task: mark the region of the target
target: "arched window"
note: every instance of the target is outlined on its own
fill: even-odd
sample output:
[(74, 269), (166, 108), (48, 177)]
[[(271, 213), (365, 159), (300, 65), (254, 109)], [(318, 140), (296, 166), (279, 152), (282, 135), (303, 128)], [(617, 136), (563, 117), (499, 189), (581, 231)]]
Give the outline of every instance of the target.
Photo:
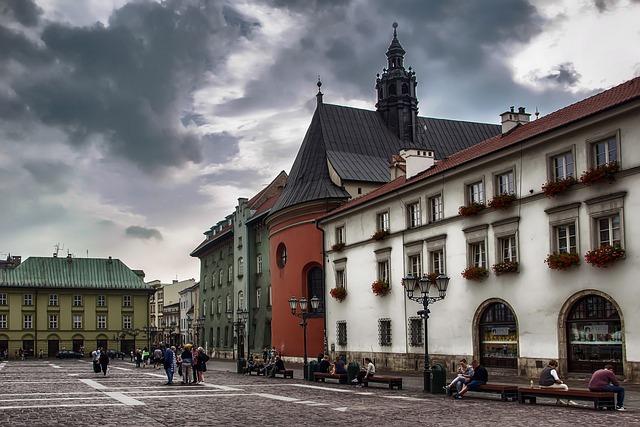
[(405, 83), (403, 83), (401, 89), (401, 93), (404, 94), (408, 94), (409, 92), (409, 86)]
[(566, 326), (568, 347), (568, 369), (573, 372), (591, 372), (602, 367), (604, 362), (611, 364), (617, 373), (622, 373), (622, 345), (623, 335), (621, 321), (619, 314), (612, 302), (601, 296), (595, 295), (588, 295), (578, 300), (572, 307), (569, 313)]
[(287, 260), (287, 249), (284, 243), (280, 243), (277, 248), (276, 253), (276, 261), (279, 268), (283, 268), (286, 264)]
[(242, 276), (244, 273), (244, 261), (242, 257), (239, 257), (238, 260), (238, 276)]
[(226, 304), (225, 311), (227, 312), (232, 311), (232, 302), (231, 297), (232, 296), (228, 295), (226, 297)]
[(307, 276), (307, 290), (308, 300), (315, 296), (320, 300), (320, 302), (317, 310), (314, 311), (311, 307), (311, 304), (309, 304), (309, 309), (311, 312), (322, 313), (324, 312), (324, 297), (323, 274), (321, 267), (313, 267), (308, 271)]
[(505, 304), (501, 302), (494, 302), (486, 307), (482, 313), (479, 324), (479, 339), (481, 364), (488, 367), (509, 368), (517, 368), (518, 342), (518, 334), (516, 320), (514, 315), (510, 308)]
[(397, 91), (395, 83), (391, 83), (388, 87), (388, 91), (389, 95), (396, 95), (397, 93)]
[(210, 309), (210, 313), (211, 315), (215, 314), (215, 301), (212, 297), (210, 304), (211, 305)]
[(221, 314), (222, 312), (222, 300), (220, 295), (217, 300), (217, 314)]

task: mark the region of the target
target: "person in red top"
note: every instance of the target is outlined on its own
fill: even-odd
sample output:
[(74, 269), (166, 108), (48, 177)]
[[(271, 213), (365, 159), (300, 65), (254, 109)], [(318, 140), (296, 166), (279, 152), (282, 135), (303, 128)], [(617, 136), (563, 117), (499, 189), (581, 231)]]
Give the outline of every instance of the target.
[(617, 398), (616, 409), (622, 411), (626, 410), (623, 405), (624, 401), (624, 388), (620, 386), (618, 381), (613, 371), (613, 365), (607, 364), (601, 369), (593, 373), (588, 386), (589, 390), (594, 391), (600, 391), (613, 392), (617, 394)]

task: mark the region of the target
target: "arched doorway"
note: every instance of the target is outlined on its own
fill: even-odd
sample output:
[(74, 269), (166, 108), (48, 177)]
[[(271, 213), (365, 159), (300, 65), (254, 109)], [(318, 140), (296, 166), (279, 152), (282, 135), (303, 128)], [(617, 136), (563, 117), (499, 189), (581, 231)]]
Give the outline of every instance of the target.
[(487, 367), (516, 369), (518, 365), (518, 331), (516, 318), (512, 310), (504, 301), (496, 300), (485, 302), (479, 309), (480, 315), (477, 322), (478, 334), (478, 349), (481, 364)]
[(81, 334), (77, 334), (72, 337), (72, 347), (73, 351), (77, 352), (84, 353), (84, 338)]
[(35, 352), (34, 337), (32, 334), (25, 334), (22, 338), (22, 345), (21, 350), (22, 348), (23, 352), (24, 357), (33, 357)]
[(47, 355), (50, 359), (56, 356), (60, 349), (60, 340), (58, 336), (54, 334), (52, 334), (47, 337)]
[(314, 266), (308, 270), (307, 275), (307, 295), (310, 302), (311, 297), (316, 297), (320, 300), (319, 305), (317, 310), (313, 310), (309, 304), (309, 312), (323, 313), (325, 304), (324, 299), (323, 273), (321, 267)]
[(568, 370), (572, 372), (592, 372), (603, 367), (605, 363), (613, 365), (616, 373), (623, 373), (623, 330), (620, 315), (615, 305), (608, 299), (601, 295), (590, 294), (582, 297), (573, 303), (566, 318), (566, 326), (567, 356)]

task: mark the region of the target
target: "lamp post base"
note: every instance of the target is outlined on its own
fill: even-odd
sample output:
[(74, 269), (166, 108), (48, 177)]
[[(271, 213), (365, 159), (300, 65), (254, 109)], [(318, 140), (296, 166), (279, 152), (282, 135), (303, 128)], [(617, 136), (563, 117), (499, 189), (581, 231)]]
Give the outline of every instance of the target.
[(423, 379), (424, 383), (423, 387), (425, 392), (431, 393), (432, 392), (431, 387), (431, 378), (432, 370), (430, 369), (425, 369), (423, 372)]

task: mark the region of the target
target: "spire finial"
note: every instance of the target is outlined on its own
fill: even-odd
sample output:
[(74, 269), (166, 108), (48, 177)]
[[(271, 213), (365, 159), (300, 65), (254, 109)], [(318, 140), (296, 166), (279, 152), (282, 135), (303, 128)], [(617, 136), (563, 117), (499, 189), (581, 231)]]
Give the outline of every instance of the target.
[(319, 73), (317, 76), (318, 81), (317, 82), (318, 91), (320, 94), (322, 84), (321, 79)]
[(394, 30), (394, 37), (397, 37), (397, 30), (398, 24), (397, 22), (393, 22), (392, 26)]
[(318, 75), (318, 80), (316, 86), (317, 84), (318, 89), (318, 93), (316, 94), (317, 104), (318, 105), (322, 104), (323, 100), (323, 95), (321, 91), (322, 82), (321, 81), (319, 73)]

